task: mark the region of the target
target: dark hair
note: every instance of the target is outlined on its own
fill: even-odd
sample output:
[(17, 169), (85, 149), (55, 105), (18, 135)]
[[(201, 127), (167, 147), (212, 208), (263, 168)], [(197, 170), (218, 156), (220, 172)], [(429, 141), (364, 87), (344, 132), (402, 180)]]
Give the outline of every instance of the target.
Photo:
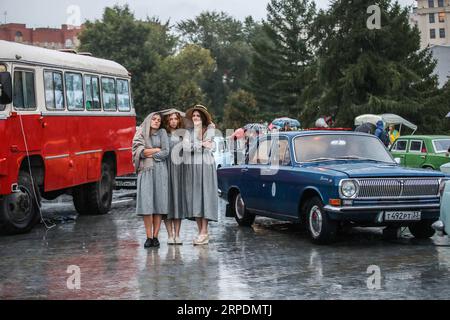
[(205, 114), (201, 110), (197, 109), (195, 109), (192, 113), (192, 118), (195, 111), (197, 111), (199, 113), (202, 120), (202, 127), (207, 127), (208, 120)]
[[(159, 116), (161, 120), (160, 125), (160, 127), (156, 130), (160, 130), (162, 127), (162, 123), (163, 117), (161, 113), (157, 112), (155, 112), (152, 116), (150, 120), (151, 121), (154, 115), (155, 116)], [(150, 134), (153, 129), (151, 128), (151, 124), (150, 127)]]

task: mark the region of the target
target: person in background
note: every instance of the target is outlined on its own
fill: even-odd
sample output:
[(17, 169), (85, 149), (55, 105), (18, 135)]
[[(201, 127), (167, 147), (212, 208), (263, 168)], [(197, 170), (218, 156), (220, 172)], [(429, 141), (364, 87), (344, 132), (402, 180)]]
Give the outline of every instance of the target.
[(169, 143), (167, 134), (165, 129), (161, 128), (162, 116), (158, 113), (151, 113), (144, 121), (138, 129), (134, 137), (132, 149), (134, 165), (138, 174), (137, 187), (136, 212), (138, 216), (143, 216), (147, 239), (144, 245), (145, 248), (160, 246), (158, 236), (162, 219), (162, 215), (166, 215), (168, 211), (168, 175), (166, 161), (169, 154)]
[(386, 147), (388, 147), (390, 143), (388, 134), (384, 128), (384, 124), (383, 121), (379, 120), (376, 125), (375, 136), (377, 136), (383, 143)]
[(291, 128), (289, 123), (287, 122), (285, 122), (282, 130), (280, 131), (286, 131), (284, 132), (288, 131), (291, 131)]
[(394, 143), (396, 139), (398, 139), (400, 135), (398, 131), (396, 130), (394, 125), (392, 124), (390, 125), (389, 126), (389, 134), (390, 144), (392, 144)]

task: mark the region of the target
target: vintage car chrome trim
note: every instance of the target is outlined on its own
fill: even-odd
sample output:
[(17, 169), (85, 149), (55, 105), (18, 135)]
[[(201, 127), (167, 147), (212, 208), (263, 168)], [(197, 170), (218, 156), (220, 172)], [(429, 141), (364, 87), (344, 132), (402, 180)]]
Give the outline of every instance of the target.
[(437, 203), (435, 204), (419, 204), (415, 205), (411, 204), (412, 205), (387, 205), (379, 206), (381, 205), (364, 206), (342, 207), (336, 207), (328, 205), (324, 206), (325, 211), (341, 213), (339, 212), (348, 212), (369, 211), (373, 211), (396, 210), (407, 210), (409, 211), (417, 209), (439, 209), (441, 204)]
[(407, 178), (397, 177), (373, 178), (367, 177), (369, 178), (363, 178), (355, 179), (359, 186), (359, 193), (355, 199), (373, 200), (386, 199), (406, 199), (417, 198), (421, 199), (428, 198), (433, 198), (439, 196), (439, 191), (440, 177), (416, 177), (418, 178), (411, 177)]

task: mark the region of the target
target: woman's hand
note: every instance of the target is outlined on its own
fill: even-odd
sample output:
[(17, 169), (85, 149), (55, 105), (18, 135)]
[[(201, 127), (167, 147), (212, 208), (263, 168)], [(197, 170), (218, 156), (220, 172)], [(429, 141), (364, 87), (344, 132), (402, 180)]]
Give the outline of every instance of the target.
[(208, 149), (212, 149), (212, 141), (208, 140), (207, 141), (203, 141), (202, 144), (203, 147)]
[(154, 148), (150, 149), (145, 149), (144, 152), (144, 156), (147, 158), (152, 158), (153, 154), (160, 152), (162, 150), (159, 148)]

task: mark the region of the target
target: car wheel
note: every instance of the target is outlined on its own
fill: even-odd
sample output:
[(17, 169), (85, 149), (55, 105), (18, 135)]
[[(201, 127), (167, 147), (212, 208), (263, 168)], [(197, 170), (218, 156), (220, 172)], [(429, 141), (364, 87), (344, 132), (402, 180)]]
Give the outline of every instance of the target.
[(35, 183), (33, 187), (33, 181), (29, 173), (24, 171), (20, 171), (18, 181), (18, 187), (19, 191), (3, 197), (0, 201), (0, 234), (14, 234), (25, 233), (31, 230), (35, 224), (39, 222), (40, 216), (39, 212), (40, 204), (40, 193)]
[(422, 220), (424, 221), (417, 222), (410, 225), (409, 226), (409, 230), (414, 237), (418, 239), (427, 239), (431, 237), (435, 234), (435, 230), (432, 228), (432, 224), (436, 221), (432, 221)]
[(240, 193), (238, 193), (234, 196), (233, 201), (233, 210), (235, 218), (237, 222), (240, 226), (246, 226), (248, 227), (252, 225), (255, 219), (255, 215), (251, 213), (246, 209), (245, 204), (242, 197)]
[(323, 202), (317, 197), (312, 197), (314, 198), (309, 199), (306, 205), (307, 226), (311, 239), (314, 243), (321, 244), (326, 244), (331, 243), (335, 240), (337, 232), (337, 223), (329, 218), (327, 214), (324, 210)]

